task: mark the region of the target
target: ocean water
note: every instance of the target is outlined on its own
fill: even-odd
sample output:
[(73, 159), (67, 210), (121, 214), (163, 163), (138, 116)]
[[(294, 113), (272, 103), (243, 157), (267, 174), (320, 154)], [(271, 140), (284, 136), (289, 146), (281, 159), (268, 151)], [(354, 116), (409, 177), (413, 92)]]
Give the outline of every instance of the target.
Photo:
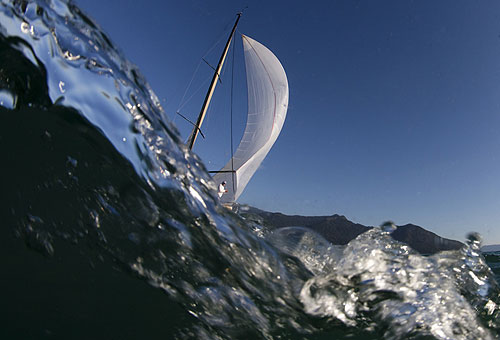
[(140, 72), (123, 57), (100, 28), (72, 3), (56, 0), (25, 1), (1, 0), (0, 5), (0, 98), (2, 174), (1, 231), (0, 237), (1, 275), (0, 339), (310, 339), (499, 339), (500, 323), (500, 253), (480, 254), (481, 236), (471, 233), (461, 250), (423, 256), (389, 237), (394, 228), (390, 223), (360, 235), (346, 246), (335, 246), (309, 230), (300, 227), (272, 230), (241, 206), (235, 214), (217, 203), (214, 184), (197, 156), (188, 152), (175, 127), (166, 120), (160, 104)]

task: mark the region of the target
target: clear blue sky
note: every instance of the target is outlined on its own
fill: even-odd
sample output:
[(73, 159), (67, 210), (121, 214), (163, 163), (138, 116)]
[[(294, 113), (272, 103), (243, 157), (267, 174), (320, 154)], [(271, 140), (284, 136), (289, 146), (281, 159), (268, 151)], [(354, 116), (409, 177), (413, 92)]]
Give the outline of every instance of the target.
[[(239, 31), (259, 41), (271, 49), (281, 61), (287, 73), (290, 87), (290, 99), (288, 116), (280, 137), (239, 201), (267, 210), (290, 214), (321, 215), (342, 214), (353, 221), (373, 226), (392, 219), (396, 224), (415, 223), (446, 237), (463, 240), (468, 231), (480, 231), (487, 245), (500, 242), (500, 2), (493, 0), (474, 1), (464, 0), (381, 1), (363, 0), (321, 1), (223, 0), (76, 0), (77, 4), (99, 24), (129, 60), (138, 66), (159, 98), (169, 118), (174, 121), (182, 135), (187, 137), (190, 127), (183, 119), (175, 115), (187, 86), (203, 55), (211, 63), (216, 64), (223, 42), (206, 54), (219, 38), (225, 39), (238, 11), (247, 6), (239, 26)], [(198, 143), (195, 150), (205, 161), (210, 171), (224, 165), (229, 151), (216, 137), (221, 137), (227, 146), (227, 128), (218, 115), (227, 115), (228, 103), (219, 97), (215, 101), (204, 129), (207, 139)], [(195, 94), (192, 101), (181, 109), (182, 113), (195, 120), (211, 70), (202, 61), (188, 96)], [(235, 116), (242, 115), (246, 106), (243, 80), (237, 80), (243, 71), (236, 71), (236, 92)], [(224, 93), (231, 79), (227, 68), (220, 92)], [(236, 47), (236, 61), (242, 44), (238, 41)], [(234, 67), (238, 70), (244, 65), (237, 60)]]

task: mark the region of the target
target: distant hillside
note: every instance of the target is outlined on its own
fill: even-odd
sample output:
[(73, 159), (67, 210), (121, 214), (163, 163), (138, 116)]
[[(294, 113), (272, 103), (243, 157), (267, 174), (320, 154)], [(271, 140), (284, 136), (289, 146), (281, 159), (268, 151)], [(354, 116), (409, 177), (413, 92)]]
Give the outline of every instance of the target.
[[(366, 226), (349, 221), (346, 217), (340, 215), (324, 216), (310, 216), (288, 215), (263, 211), (255, 208), (247, 208), (247, 212), (258, 215), (262, 218), (267, 225), (276, 228), (295, 226), (300, 226), (309, 228), (315, 231), (334, 244), (344, 245), (362, 233), (373, 227)], [(421, 227), (412, 224), (408, 224), (403, 226), (398, 226), (398, 229), (392, 233), (392, 237), (397, 240), (405, 243), (418, 252), (425, 254), (430, 254), (445, 250), (450, 250), (459, 249), (463, 244), (457, 241), (443, 238)]]
[(464, 245), (461, 242), (454, 240), (443, 238), (419, 226), (408, 224), (407, 225), (399, 226), (397, 230), (392, 233), (392, 237), (397, 240), (405, 243), (419, 252), (425, 254), (431, 254), (439, 251), (448, 250), (453, 250), (458, 249)]
[(500, 251), (500, 245), (485, 245), (487, 246), (483, 246), (481, 249), (482, 252), (496, 252)]

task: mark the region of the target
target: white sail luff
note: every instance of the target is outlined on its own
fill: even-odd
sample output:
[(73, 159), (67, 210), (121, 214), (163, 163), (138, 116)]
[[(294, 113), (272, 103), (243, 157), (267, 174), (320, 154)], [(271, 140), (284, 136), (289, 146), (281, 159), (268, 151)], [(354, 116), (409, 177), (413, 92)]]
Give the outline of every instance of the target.
[[(275, 142), (282, 128), (286, 115), (288, 103), (288, 81), (284, 70), (280, 62), (272, 52), (260, 43), (246, 36), (242, 36), (245, 55), (245, 62), (247, 74), (248, 100), (248, 111), (247, 122), (242, 139), (233, 157), (221, 171), (227, 171), (219, 173), (213, 177), (217, 184), (226, 181), (228, 193), (222, 196), (222, 202), (232, 202), (238, 199), (251, 178), (257, 170)], [(230, 172), (234, 165), (234, 173)]]

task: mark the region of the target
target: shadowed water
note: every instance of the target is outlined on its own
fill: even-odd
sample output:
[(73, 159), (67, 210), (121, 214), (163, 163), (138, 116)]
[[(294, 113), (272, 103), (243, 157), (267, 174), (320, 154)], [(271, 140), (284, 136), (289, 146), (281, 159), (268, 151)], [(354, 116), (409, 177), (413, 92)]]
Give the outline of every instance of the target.
[[(494, 274), (479, 251), (480, 237), (472, 234), (462, 250), (423, 256), (391, 238), (391, 224), (372, 229), (342, 247), (332, 245), (318, 235), (301, 227), (269, 230), (250, 216), (234, 214), (218, 204), (214, 185), (198, 157), (185, 149), (174, 126), (167, 122), (156, 97), (136, 68), (129, 64), (101, 30), (73, 4), (62, 1), (3, 1), (0, 6), (0, 99), (2, 167), (1, 241), (3, 272), (0, 283), (5, 296), (0, 333), (1, 338), (55, 338), (266, 339), (498, 339), (500, 291)], [(498, 255), (487, 255), (493, 269), (497, 271)]]

